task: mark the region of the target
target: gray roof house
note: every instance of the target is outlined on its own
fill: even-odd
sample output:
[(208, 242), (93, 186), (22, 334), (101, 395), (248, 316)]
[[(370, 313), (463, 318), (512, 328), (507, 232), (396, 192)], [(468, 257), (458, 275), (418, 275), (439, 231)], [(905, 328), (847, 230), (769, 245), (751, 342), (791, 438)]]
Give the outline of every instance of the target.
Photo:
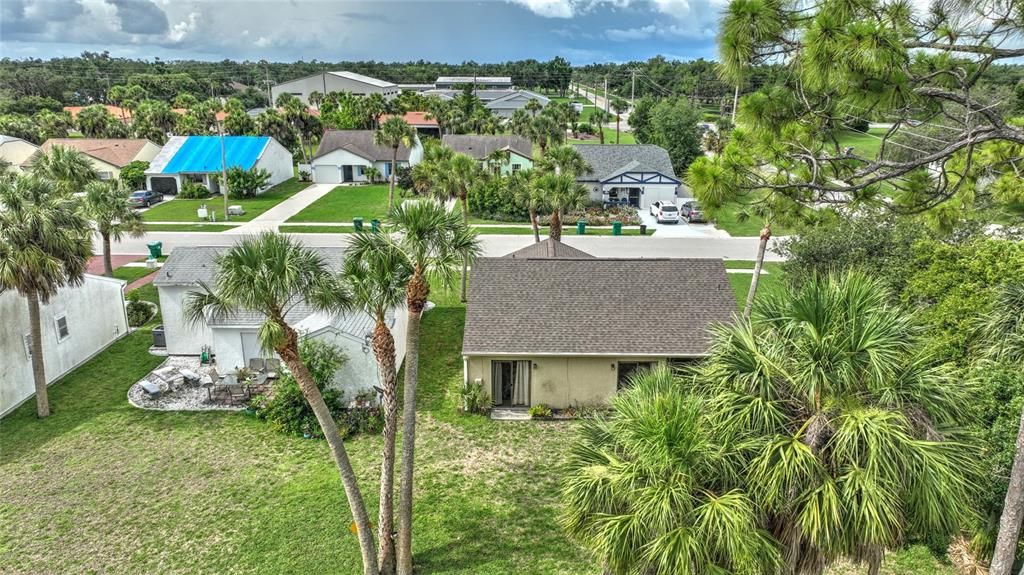
[(465, 85), (471, 85), (478, 89), (511, 89), (513, 86), (511, 77), (471, 76), (441, 76), (435, 80), (434, 87), (438, 89), (450, 89), (459, 87)]
[(542, 95), (526, 90), (516, 90), (516, 91), (492, 100), (485, 103), (484, 107), (500, 117), (510, 118), (516, 110), (523, 109), (529, 101), (534, 100), (538, 101), (542, 107), (546, 107), (550, 103), (550, 99)]
[(508, 160), (499, 165), (492, 166), (494, 170), (504, 175), (521, 170), (529, 170), (533, 167), (532, 152), (532, 144), (527, 138), (511, 135), (459, 135), (449, 134), (442, 137), (442, 144), (450, 148), (456, 152), (465, 154), (479, 161), (484, 165), (492, 154), (498, 151), (509, 151)]
[(390, 100), (398, 96), (400, 90), (397, 84), (349, 71), (327, 71), (283, 82), (272, 87), (271, 92), (272, 102), (276, 103), (280, 95), (287, 93), (299, 98), (306, 105), (310, 105), (309, 96), (313, 91), (323, 94), (334, 92), (347, 92), (357, 96), (363, 96), (375, 93), (380, 94), (386, 99)]
[(576, 179), (589, 189), (592, 201), (616, 204), (626, 204), (645, 210), (655, 201), (675, 201), (681, 182), (676, 176), (667, 151), (659, 146), (647, 144), (573, 145), (592, 169), (591, 173), (581, 175)]
[[(217, 247), (178, 247), (173, 250), (153, 282), (159, 293), (168, 355), (199, 355), (205, 345), (211, 349), (219, 371), (223, 374), (248, 365), (251, 359), (267, 357), (274, 354), (261, 349), (257, 337), (257, 332), (265, 317), (256, 311), (240, 311), (229, 316), (207, 316), (202, 325), (190, 325), (182, 315), (188, 292), (200, 290), (202, 284), (213, 286), (217, 267), (216, 257), (227, 248)], [(345, 392), (348, 400), (379, 385), (377, 366), (368, 342), (373, 328), (373, 319), (363, 311), (340, 314), (324, 314), (299, 301), (288, 310), (285, 319), (305, 337), (326, 341), (339, 348), (348, 360), (338, 373), (334, 383)], [(389, 314), (390, 329), (394, 335), (398, 360), (404, 358), (406, 313), (396, 309)], [(345, 258), (340, 248), (314, 248), (329, 269), (339, 271)]]
[[(473, 265), (464, 331), (463, 354), (466, 385), (479, 385), (495, 406), (514, 408), (543, 404), (556, 408), (607, 402), (637, 370), (690, 361), (706, 355), (712, 337), (709, 327), (732, 320), (737, 305), (721, 259), (597, 258), (558, 251), (569, 246), (535, 244), (502, 258), (480, 258)], [(685, 300), (687, 305), (639, 305), (643, 302)]]
[[(367, 182), (368, 178), (364, 172), (367, 167), (375, 167), (382, 179), (390, 178), (392, 160), (394, 151), (391, 147), (374, 144), (375, 130), (326, 130), (311, 162), (313, 181), (317, 183), (330, 183)], [(411, 147), (399, 146), (396, 163), (398, 167), (415, 165), (422, 157), (422, 149), (417, 135)]]
[(517, 258), (521, 259), (536, 258), (568, 258), (572, 259), (589, 258), (593, 258), (593, 256), (581, 250), (568, 245), (549, 237), (539, 242), (535, 242), (505, 256), (507, 258)]

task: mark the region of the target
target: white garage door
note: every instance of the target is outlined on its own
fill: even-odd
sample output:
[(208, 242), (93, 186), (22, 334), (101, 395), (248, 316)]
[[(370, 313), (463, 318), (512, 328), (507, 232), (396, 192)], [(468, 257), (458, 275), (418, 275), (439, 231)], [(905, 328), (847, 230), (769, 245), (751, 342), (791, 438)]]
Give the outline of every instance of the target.
[(313, 168), (314, 172), (313, 177), (315, 183), (324, 184), (341, 183), (341, 171), (337, 165), (314, 165)]
[(640, 208), (644, 210), (648, 209), (652, 203), (657, 201), (672, 202), (676, 201), (674, 185), (652, 184), (648, 184), (644, 186), (643, 194), (641, 194)]

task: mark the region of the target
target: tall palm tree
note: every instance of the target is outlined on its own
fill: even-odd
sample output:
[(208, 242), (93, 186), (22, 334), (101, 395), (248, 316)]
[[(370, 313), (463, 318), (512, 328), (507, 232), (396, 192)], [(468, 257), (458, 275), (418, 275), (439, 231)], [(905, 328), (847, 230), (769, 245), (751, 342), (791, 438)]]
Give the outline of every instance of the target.
[(92, 250), (91, 231), (74, 197), (56, 192), (52, 183), (37, 176), (20, 176), (0, 179), (0, 293), (14, 289), (26, 299), (29, 310), (32, 366), (36, 395), (38, 416), (43, 419), (50, 414), (45, 370), (40, 312), (40, 304), (45, 303), (65, 286), (81, 285)]
[(616, 98), (611, 102), (611, 106), (615, 113), (616, 131), (616, 144), (620, 144), (620, 126), (621, 114), (625, 112), (629, 109), (629, 104), (624, 99)]
[(421, 314), (425, 308), (431, 288), (431, 282), (435, 281), (450, 289), (454, 284), (461, 264), (476, 259), (481, 249), (476, 233), (456, 214), (435, 201), (423, 200), (414, 202), (406, 202), (395, 207), (390, 213), (391, 231), (396, 233), (401, 248), (412, 265), (413, 272), (406, 289), (406, 306), (408, 314), (403, 401), (403, 437), (400, 485), (397, 568), (398, 575), (413, 575), (412, 552), (412, 520), (417, 386)]
[(608, 122), (608, 114), (603, 110), (599, 108), (594, 108), (589, 118), (589, 122), (595, 127), (600, 139), (600, 144), (605, 144), (604, 123)]
[(536, 117), (539, 112), (543, 109), (543, 105), (536, 99), (531, 99), (525, 104), (524, 108), (532, 117)]
[(103, 250), (104, 276), (113, 277), (113, 270), (111, 262), (111, 240), (120, 241), (125, 233), (135, 238), (144, 235), (144, 227), (141, 215), (127, 204), (131, 192), (118, 181), (92, 181), (86, 187), (86, 194), (82, 205), (83, 213), (95, 228), (101, 237)]
[(387, 234), (360, 232), (353, 236), (346, 253), (343, 275), (351, 291), (354, 305), (369, 314), (374, 320), (372, 346), (379, 370), (381, 404), (384, 418), (378, 529), (379, 554), (378, 559), (381, 575), (392, 575), (395, 569), (394, 514), (394, 479), (398, 408), (396, 354), (394, 338), (387, 324), (387, 314), (404, 302), (406, 286), (412, 273), (412, 267), (404, 252), (394, 238)]
[(507, 187), (516, 203), (527, 210), (532, 225), (535, 243), (540, 243), (539, 223), (538, 213), (544, 206), (542, 195), (532, 181), (536, 173), (531, 171), (521, 171), (510, 174), (507, 179)]
[(549, 144), (553, 144), (557, 145), (564, 142), (565, 136), (564, 126), (550, 116), (542, 114), (533, 119), (531, 123), (531, 140), (541, 147), (541, 154), (545, 154)]
[(530, 129), (532, 118), (528, 112), (522, 109), (516, 109), (513, 113), (508, 123), (511, 133), (515, 135), (527, 137), (531, 137)]
[(451, 148), (444, 146), (436, 139), (428, 139), (425, 144), (422, 160), (412, 168), (412, 176), (414, 188), (418, 194), (449, 198), (451, 193), (442, 193), (438, 191), (439, 184), (443, 181), (446, 174), (448, 163), (455, 152)]
[(575, 176), (568, 174), (560, 174), (548, 173), (537, 178), (534, 184), (538, 191), (545, 207), (550, 212), (549, 235), (553, 240), (561, 241), (562, 219), (565, 212), (569, 210), (582, 208), (586, 203), (588, 196), (587, 188), (576, 182)]
[(770, 293), (759, 299), (750, 320), (718, 328), (708, 358), (693, 380), (692, 391), (705, 396), (710, 425), (720, 433), (727, 452), (742, 462), (748, 492), (767, 515), (766, 523), (782, 546), (788, 573), (816, 573), (840, 558), (868, 563), (869, 573), (877, 574), (885, 549), (897, 545), (908, 531), (951, 535), (971, 516), (977, 476), (976, 451), (960, 430), (969, 417), (971, 384), (953, 381), (947, 368), (928, 346), (912, 314), (889, 305), (885, 287), (878, 281), (855, 273), (811, 280), (798, 289)]
[[(440, 174), (436, 185), (435, 192), (441, 195), (443, 200), (449, 197), (455, 197), (459, 202), (463, 223), (468, 227), (469, 210), (468, 203), (469, 191), (485, 176), (476, 160), (466, 154), (456, 153), (451, 156)], [(467, 257), (463, 264), (460, 298), (463, 303), (467, 298), (467, 279), (469, 262)]]
[(397, 170), (397, 156), (399, 147), (403, 145), (410, 149), (416, 136), (415, 130), (403, 119), (398, 117), (391, 117), (383, 123), (374, 135), (374, 144), (381, 146), (392, 147), (392, 157), (390, 168), (388, 204), (389, 213), (394, 204), (394, 192)]
[(538, 160), (538, 168), (543, 171), (560, 174), (564, 173), (577, 177), (585, 174), (589, 174), (593, 171), (591, 167), (575, 147), (568, 145), (561, 145), (555, 147), (549, 148), (545, 154)]
[(338, 470), (355, 524), (361, 550), (364, 575), (375, 575), (379, 573), (373, 532), (365, 504), (339, 430), (321, 393), (299, 353), (299, 333), (286, 321), (285, 314), (295, 305), (302, 302), (320, 312), (335, 313), (352, 309), (351, 296), (339, 278), (330, 272), (319, 255), (287, 236), (266, 231), (258, 236), (245, 238), (217, 257), (214, 284), (187, 294), (183, 313), (188, 322), (199, 325), (209, 317), (226, 317), (240, 311), (260, 312), (266, 318), (257, 333), (262, 349), (276, 352), (288, 367), (321, 427)]
[(706, 406), (695, 396), (684, 394), (668, 368), (641, 372), (631, 379), (631, 388), (613, 399), (614, 415), (609, 419), (597, 418), (584, 421), (571, 445), (565, 468), (562, 491), (564, 509), (561, 521), (570, 536), (592, 550), (604, 561), (607, 573), (679, 574), (714, 575), (725, 573), (777, 573), (783, 559), (776, 543), (764, 528), (763, 516), (755, 502), (739, 488), (743, 476), (734, 459), (724, 455), (724, 448), (706, 416)]
[(30, 168), (31, 173), (52, 182), (54, 191), (60, 194), (71, 194), (83, 191), (85, 187), (89, 182), (97, 179), (97, 174), (90, 160), (81, 151), (70, 147), (57, 145), (33, 158)]

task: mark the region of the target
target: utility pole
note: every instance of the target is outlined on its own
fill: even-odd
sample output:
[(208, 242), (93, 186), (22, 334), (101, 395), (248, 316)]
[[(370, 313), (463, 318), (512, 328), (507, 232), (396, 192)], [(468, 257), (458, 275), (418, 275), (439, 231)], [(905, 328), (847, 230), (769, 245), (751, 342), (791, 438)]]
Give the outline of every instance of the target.
[(268, 108), (274, 108), (274, 103), (272, 97), (271, 82), (269, 76), (269, 69), (265, 66), (266, 82), (268, 101)]
[(220, 188), (223, 198), (224, 212), (224, 221), (228, 221), (229, 219), (228, 207), (229, 197), (226, 173), (226, 160), (225, 139), (222, 122), (217, 121), (220, 140), (222, 166)]
[(608, 88), (608, 77), (606, 74), (604, 81), (604, 96), (605, 104), (604, 108), (605, 114), (609, 112)]
[(635, 101), (635, 86), (636, 72), (636, 68), (632, 69), (631, 88), (631, 96), (630, 100), (631, 104)]
[(734, 127), (735, 127), (737, 108), (738, 99), (739, 95), (739, 85), (737, 84), (735, 88), (734, 99), (732, 105), (732, 122)]

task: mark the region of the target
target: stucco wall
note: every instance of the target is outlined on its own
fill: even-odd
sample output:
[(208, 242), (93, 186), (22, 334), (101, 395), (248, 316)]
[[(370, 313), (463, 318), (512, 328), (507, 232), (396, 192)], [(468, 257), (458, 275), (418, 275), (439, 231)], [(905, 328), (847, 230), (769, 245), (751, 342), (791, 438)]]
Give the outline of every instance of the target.
[(292, 178), (294, 175), (292, 154), (283, 146), (274, 139), (272, 137), (268, 142), (266, 147), (255, 165), (256, 168), (261, 168), (270, 172), (271, 177), (268, 183), (268, 187)]
[[(535, 367), (531, 371), (529, 405), (545, 404), (555, 408), (564, 408), (575, 405), (589, 405), (606, 403), (615, 394), (617, 386), (618, 362), (615, 357), (545, 357), (473, 356), (467, 358), (466, 373), (468, 382), (473, 383), (478, 377), (482, 381), (484, 393), (489, 397), (491, 392), (491, 362), (495, 360), (530, 360)], [(648, 357), (622, 359), (626, 361), (654, 362), (663, 363), (665, 358)]]
[(24, 171), (21, 166), (25, 162), (34, 154), (38, 147), (30, 143), (23, 140), (11, 140), (3, 143), (0, 147), (0, 159), (7, 161), (10, 165), (10, 169), (16, 172), (20, 172)]
[(151, 142), (146, 142), (141, 149), (136, 155), (134, 159), (136, 161), (150, 162), (158, 155), (162, 148), (162, 147), (155, 143)]
[(275, 103), (282, 93), (291, 93), (308, 105), (308, 95), (314, 91), (324, 94), (332, 92), (348, 92), (359, 95), (364, 95), (372, 93), (381, 93), (389, 101), (398, 95), (400, 91), (396, 85), (388, 88), (380, 87), (329, 74), (318, 74), (311, 77), (297, 79), (279, 84), (271, 88), (272, 97)]
[[(41, 324), (45, 371), (47, 382), (52, 383), (128, 332), (123, 295), (124, 281), (87, 275), (85, 283), (79, 287), (62, 289), (49, 303), (41, 305)], [(0, 295), (0, 354), (4, 358), (0, 363), (0, 416), (34, 395), (32, 365), (24, 344), (24, 336), (30, 333), (27, 303), (17, 292), (9, 291)], [(64, 340), (58, 340), (56, 317), (66, 316), (69, 335)]]
[(214, 345), (212, 332), (205, 324), (196, 327), (186, 324), (182, 315), (182, 307), (187, 292), (195, 288), (180, 286), (159, 286), (158, 290), (168, 353), (174, 355), (199, 355), (203, 345)]

